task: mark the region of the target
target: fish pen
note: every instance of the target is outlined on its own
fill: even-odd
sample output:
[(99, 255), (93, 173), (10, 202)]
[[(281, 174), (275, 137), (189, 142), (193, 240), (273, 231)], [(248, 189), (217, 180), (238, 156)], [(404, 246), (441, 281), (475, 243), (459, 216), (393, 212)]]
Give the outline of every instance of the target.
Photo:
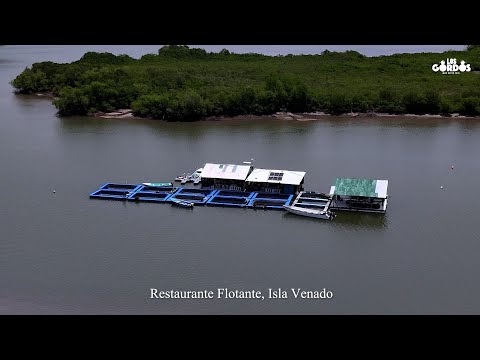
[(255, 192), (247, 192), (232, 190), (218, 190), (211, 198), (207, 203), (207, 205), (212, 206), (222, 206), (243, 207), (247, 206), (250, 200), (254, 196)]
[(247, 206), (251, 208), (272, 209), (283, 210), (283, 205), (289, 205), (294, 195), (282, 194), (278, 194), (263, 192), (255, 193), (249, 202)]
[(205, 205), (210, 198), (217, 192), (217, 190), (201, 189), (179, 188), (177, 192), (170, 197), (169, 200), (177, 199), (178, 200), (183, 200), (194, 203), (196, 205)]
[(142, 187), (142, 185), (128, 184), (110, 183), (106, 183), (99, 188), (99, 189), (94, 192), (90, 194), (90, 198), (96, 199), (113, 200), (117, 200), (126, 201), (131, 194), (135, 192)]

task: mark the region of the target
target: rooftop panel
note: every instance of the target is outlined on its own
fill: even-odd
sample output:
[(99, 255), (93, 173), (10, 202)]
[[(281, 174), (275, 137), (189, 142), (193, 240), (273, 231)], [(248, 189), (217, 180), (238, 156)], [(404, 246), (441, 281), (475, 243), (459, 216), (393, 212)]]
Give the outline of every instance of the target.
[(368, 197), (383, 198), (387, 198), (387, 194), (388, 180), (361, 179), (342, 178), (337, 178), (335, 182), (335, 188), (334, 195), (355, 196)]
[(276, 170), (255, 168), (251, 173), (246, 180), (248, 182), (271, 183), (276, 183), (294, 185), (300, 185), (305, 176), (305, 172), (298, 171), (280, 170)]

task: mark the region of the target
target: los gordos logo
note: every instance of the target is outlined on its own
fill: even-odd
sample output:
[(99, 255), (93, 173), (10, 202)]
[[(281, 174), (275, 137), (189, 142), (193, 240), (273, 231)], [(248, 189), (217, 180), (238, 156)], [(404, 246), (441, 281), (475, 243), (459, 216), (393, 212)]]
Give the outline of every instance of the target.
[(432, 65), (432, 69), (435, 73), (439, 71), (443, 74), (459, 74), (462, 72), (470, 72), (471, 70), (471, 66), (470, 64), (466, 64), (464, 60), (460, 60), (460, 66), (457, 62), (456, 58), (447, 58), (446, 61), (444, 60), (441, 61), (440, 64), (434, 64)]

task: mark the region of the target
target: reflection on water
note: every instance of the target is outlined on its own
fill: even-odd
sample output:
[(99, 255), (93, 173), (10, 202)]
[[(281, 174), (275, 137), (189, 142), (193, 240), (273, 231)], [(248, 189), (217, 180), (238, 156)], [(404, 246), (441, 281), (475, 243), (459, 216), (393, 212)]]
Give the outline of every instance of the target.
[(388, 213), (386, 214), (365, 213), (357, 212), (338, 211), (334, 220), (334, 226), (338, 226), (346, 229), (365, 230), (384, 230), (388, 228)]
[[(480, 118), (429, 118), (407, 117), (368, 117), (354, 118), (342, 116), (323, 117), (313, 121), (280, 120), (268, 117), (261, 119), (241, 118), (229, 118), (221, 120), (206, 120), (191, 122), (170, 122), (159, 120), (130, 118), (124, 119), (106, 119), (90, 117), (59, 117), (62, 126), (68, 129), (84, 129), (111, 126), (120, 123), (126, 126), (143, 126), (154, 132), (176, 136), (197, 136), (212, 131), (226, 131), (232, 133), (262, 133), (266, 135), (265, 139), (274, 138), (278, 135), (288, 134), (299, 135), (307, 134), (318, 127), (318, 123), (336, 129), (348, 129), (352, 127), (371, 128), (381, 131), (390, 128), (397, 128), (407, 131), (411, 128), (414, 132), (423, 129), (431, 129), (449, 126), (457, 126), (467, 130), (477, 129), (480, 125)], [(23, 106), (33, 106), (38, 105), (38, 96), (16, 96), (15, 100)]]
[(480, 118), (430, 117), (415, 117), (405, 116), (397, 117), (391, 116), (384, 117), (380, 116), (370, 117), (357, 117), (355, 118), (343, 116), (333, 116), (321, 120), (329, 123), (334, 127), (368, 126), (372, 127), (377, 126), (381, 129), (391, 128), (389, 127), (406, 129), (409, 128), (418, 129), (427, 128), (427, 129), (439, 127), (463, 124), (473, 127), (477, 127), (480, 126)]
[(388, 228), (388, 215), (367, 213), (358, 213), (342, 211), (339, 211), (333, 220), (320, 220), (318, 219), (300, 216), (288, 213), (283, 213), (282, 217), (285, 221), (301, 225), (301, 224), (306, 225), (318, 226), (318, 231), (325, 230), (325, 227), (331, 227), (335, 229), (360, 231), (379, 230), (384, 230)]
[(477, 119), (458, 119), (456, 123), (456, 125), (461, 127), (466, 132), (464, 133), (475, 134), (471, 131), (480, 127), (480, 118), (475, 118)]
[[(309, 133), (312, 129), (313, 125), (290, 120), (279, 120), (270, 118), (253, 120), (248, 118), (239, 118), (213, 121), (207, 120), (192, 122), (169, 122), (160, 120), (129, 118), (131, 119), (107, 119), (91, 117), (82, 117), (75, 116), (71, 117), (58, 117), (61, 129), (67, 132), (73, 131), (77, 132), (82, 131), (90, 132), (94, 130), (109, 128), (116, 128), (118, 124), (134, 131), (140, 128), (146, 129), (149, 133), (188, 140), (192, 140), (201, 139), (204, 134), (215, 133), (228, 135), (237, 134), (243, 136), (247, 134), (252, 136), (257, 135), (261, 135), (265, 142), (274, 142), (280, 140), (286, 135), (301, 136)], [(248, 137), (244, 139), (248, 142)]]
[(58, 121), (61, 130), (65, 133), (87, 131), (85, 132), (91, 133), (91, 130), (97, 130), (112, 127), (113, 124), (110, 122), (117, 121), (112, 119), (100, 119), (92, 117), (80, 117), (76, 116), (68, 117), (62, 117), (58, 116)]

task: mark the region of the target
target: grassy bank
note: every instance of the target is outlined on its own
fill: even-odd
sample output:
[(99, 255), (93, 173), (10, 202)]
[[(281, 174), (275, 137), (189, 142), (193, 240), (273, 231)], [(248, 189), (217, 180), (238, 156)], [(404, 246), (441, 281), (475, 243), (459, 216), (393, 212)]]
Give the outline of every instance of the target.
[[(117, 109), (131, 108), (136, 116), (160, 119), (188, 121), (210, 116), (260, 115), (271, 114), (278, 111), (301, 112), (321, 111), (332, 114), (352, 112), (377, 112), (395, 114), (444, 114), (457, 113), (470, 116), (480, 115), (480, 61), (480, 48), (474, 48), (468, 51), (454, 51), (442, 53), (401, 54), (368, 58), (354, 51), (339, 53), (326, 51), (320, 55), (278, 56), (274, 57), (256, 54), (233, 54), (225, 50), (219, 53), (208, 53), (201, 49), (191, 49), (181, 46), (165, 46), (156, 54), (148, 54), (137, 60), (125, 55), (116, 56), (108, 53), (87, 53), (79, 60), (66, 65), (49, 62), (36, 63), (13, 79), (12, 84), (18, 93), (52, 92), (57, 98), (53, 101), (61, 115), (82, 115), (99, 111), (108, 112)], [(470, 63), (473, 71), (451, 76), (432, 71), (432, 66), (447, 58), (455, 58)]]

